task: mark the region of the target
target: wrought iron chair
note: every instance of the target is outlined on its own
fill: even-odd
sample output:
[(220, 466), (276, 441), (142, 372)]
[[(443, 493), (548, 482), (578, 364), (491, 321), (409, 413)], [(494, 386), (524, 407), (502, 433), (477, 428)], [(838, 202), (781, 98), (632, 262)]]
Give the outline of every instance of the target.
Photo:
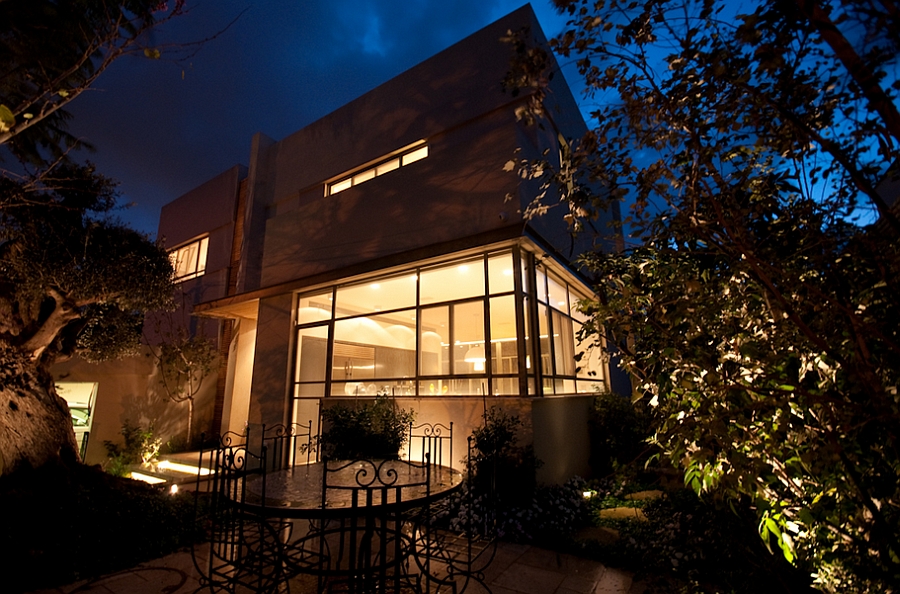
[[(266, 444), (262, 444), (260, 454), (255, 454), (248, 446), (248, 437), (226, 432), (212, 450), (200, 453), (201, 463), (205, 455), (209, 456), (213, 473), (206, 499), (206, 513), (209, 542), (205, 557), (193, 547), (192, 552), (195, 565), (201, 576), (201, 585), (213, 592), (276, 592), (284, 581), (282, 544), (277, 530), (260, 514), (252, 513), (246, 505), (248, 478), (260, 475), (264, 478), (268, 464)], [(199, 473), (195, 502), (199, 508), (200, 478)]]
[(427, 460), (423, 463), (395, 460), (378, 461), (366, 460), (338, 461), (324, 460), (321, 501), (322, 519), (311, 523), (309, 532), (286, 547), (285, 554), (286, 563), (291, 573), (303, 573), (317, 576), (318, 592), (347, 592), (351, 593), (400, 592), (402, 588), (420, 592), (418, 572), (409, 572), (409, 566), (413, 548), (412, 529), (405, 514), (413, 495), (427, 506), (430, 495), (431, 466)]
[(453, 436), (453, 421), (448, 426), (438, 423), (425, 423), (415, 426), (410, 422), (406, 450), (408, 460), (412, 461), (414, 454), (418, 454), (418, 460), (424, 460), (428, 456), (432, 465), (453, 468), (452, 452)]
[(491, 464), (477, 468), (473, 440), (469, 436), (465, 488), (460, 495), (452, 499), (448, 511), (423, 514), (415, 527), (415, 559), (422, 573), (423, 592), (451, 592), (455, 594), (463, 594), (473, 582), (478, 582), (483, 590), (490, 593), (490, 589), (485, 582), (485, 571), (495, 556), (498, 544), (497, 530), (496, 468)]
[(260, 426), (260, 450), (264, 447), (267, 454), (268, 463), (267, 472), (304, 465), (308, 466), (313, 459), (314, 450), (312, 431), (312, 419), (306, 424), (295, 423), (287, 425)]

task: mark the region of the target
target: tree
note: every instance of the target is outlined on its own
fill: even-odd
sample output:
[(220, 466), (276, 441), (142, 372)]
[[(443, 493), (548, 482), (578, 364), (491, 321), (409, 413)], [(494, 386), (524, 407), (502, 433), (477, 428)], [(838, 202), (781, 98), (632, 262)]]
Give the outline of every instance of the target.
[(218, 360), (218, 352), (214, 342), (201, 335), (189, 336), (182, 326), (177, 330), (163, 334), (163, 340), (155, 350), (159, 373), (159, 382), (170, 401), (177, 403), (187, 402), (188, 408), (186, 445), (190, 447), (192, 443), (192, 429), (194, 409), (194, 400), (200, 389), (204, 380), (214, 368)]
[[(873, 188), (900, 146), (896, 104), (898, 83), (889, 77), (898, 57), (900, 14), (894, 1), (759, 0), (745, 12), (715, 0), (555, 1), (571, 17), (568, 30), (550, 43), (562, 57), (574, 57), (588, 95), (601, 101), (592, 114), (594, 128), (582, 139), (561, 139), (562, 163), (520, 163), (523, 175), (541, 178), (569, 210), (574, 229), (613, 200), (634, 200), (626, 223), (644, 243), (614, 255), (587, 254), (583, 261), (596, 276), (597, 299), (582, 305), (592, 317), (581, 338), (614, 345), (637, 382), (637, 393), (658, 408), (663, 418), (654, 438), (666, 456), (684, 469), (686, 484), (708, 497), (748, 500), (758, 512), (761, 536), (815, 576), (816, 586), (829, 591), (888, 591), (900, 582), (900, 337), (898, 224), (894, 213)], [(529, 90), (530, 117), (540, 118), (548, 74), (540, 50), (519, 42), (520, 51), (506, 85)], [(860, 215), (875, 210), (886, 223), (877, 229), (861, 226)]]
[[(52, 158), (57, 158), (77, 140), (65, 131), (69, 116), (63, 109), (66, 104), (85, 92), (112, 63), (123, 55), (141, 53), (150, 58), (160, 58), (160, 50), (149, 43), (148, 33), (155, 27), (184, 13), (184, 0), (176, 0), (172, 8), (158, 0), (6, 0), (0, 3), (0, 130), (0, 145), (6, 144), (18, 158), (37, 163), (43, 162), (42, 151), (49, 151)], [(180, 45), (177, 50), (184, 52), (189, 46)]]
[(91, 166), (63, 165), (29, 183), (0, 178), (0, 202), (10, 205), (0, 209), (0, 476), (24, 466), (40, 466), (52, 460), (77, 461), (72, 423), (65, 402), (57, 396), (48, 368), (54, 363), (77, 354), (89, 361), (100, 361), (137, 353), (145, 311), (167, 308), (171, 301), (173, 271), (166, 252), (142, 235), (107, 217), (115, 202), (114, 183), (95, 172)]
[[(96, 173), (92, 165), (74, 165), (67, 157), (76, 140), (66, 132), (67, 115), (62, 107), (88, 89), (102, 72), (122, 55), (141, 52), (150, 59), (160, 58), (160, 49), (148, 44), (150, 30), (185, 12), (183, 0), (176, 0), (172, 8), (157, 0), (6, 0), (0, 3), (0, 144), (24, 164), (31, 164), (23, 178), (5, 171), (0, 179), (0, 475), (56, 461), (69, 463), (78, 459), (67, 404), (57, 395), (49, 370), (52, 363), (76, 354), (91, 362), (132, 354), (138, 346), (144, 311), (169, 307), (172, 293), (172, 267), (164, 250), (110, 217), (116, 198), (114, 182)], [(175, 46), (181, 52), (196, 44)]]

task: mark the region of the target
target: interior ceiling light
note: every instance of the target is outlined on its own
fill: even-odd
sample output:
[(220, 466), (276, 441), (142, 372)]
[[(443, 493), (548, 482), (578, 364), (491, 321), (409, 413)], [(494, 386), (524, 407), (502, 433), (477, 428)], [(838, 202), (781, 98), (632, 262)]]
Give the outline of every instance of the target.
[(475, 371), (484, 371), (484, 364), (486, 360), (484, 346), (477, 345), (470, 348), (466, 353), (464, 359), (465, 362), (472, 363)]

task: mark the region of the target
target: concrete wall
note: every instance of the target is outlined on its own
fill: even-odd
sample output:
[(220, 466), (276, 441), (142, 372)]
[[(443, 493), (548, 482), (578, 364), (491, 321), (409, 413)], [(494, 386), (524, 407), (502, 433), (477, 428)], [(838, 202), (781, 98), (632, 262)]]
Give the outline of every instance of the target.
[(429, 141), (429, 157), (332, 196), (323, 196), (323, 185), (318, 185), (272, 207), (278, 213), (267, 221), (261, 284), (268, 286), (367, 261), (514, 225), (523, 228), (515, 204), (505, 202), (505, 194), (516, 192), (517, 176), (503, 169), (504, 163), (510, 159), (516, 147), (514, 115), (510, 112), (494, 112), (467, 126), (441, 135)]
[(561, 484), (573, 476), (590, 476), (589, 456), (590, 452), (590, 440), (588, 428), (588, 416), (593, 396), (577, 396), (549, 397), (534, 400), (532, 410), (535, 456), (544, 463), (538, 470), (537, 477), (539, 482), (550, 484)]
[(249, 414), (251, 386), (255, 356), (257, 328), (256, 320), (240, 319), (235, 326), (228, 359), (222, 432), (231, 431), (237, 433), (242, 433)]
[(273, 297), (260, 300), (257, 328), (250, 404), (248, 422), (254, 424), (263, 424), (270, 425), (287, 423), (290, 409), (288, 401), (290, 358), (293, 330), (293, 294), (283, 294)]
[[(86, 382), (97, 382), (98, 389), (88, 447), (85, 458), (86, 464), (103, 464), (107, 458), (104, 441), (111, 441), (123, 445), (121, 429), (125, 422), (146, 427), (153, 425), (155, 435), (163, 440), (164, 444), (172, 440), (183, 442), (186, 435), (187, 403), (174, 403), (168, 400), (158, 384), (155, 361), (146, 346), (144, 352), (136, 357), (96, 364), (91, 364), (76, 358), (54, 366), (53, 373), (55, 381)], [(215, 388), (215, 376), (205, 380), (195, 400), (194, 433), (198, 436), (203, 431), (209, 431)]]
[[(533, 444), (536, 457), (542, 462), (537, 472), (537, 482), (547, 484), (561, 484), (575, 475), (586, 477), (590, 475), (589, 456), (588, 412), (592, 400), (592, 396), (573, 396), (559, 398), (423, 398), (396, 398), (396, 404), (399, 408), (415, 412), (415, 425), (426, 423), (448, 425), (453, 421), (453, 438), (452, 453), (448, 453), (441, 462), (463, 471), (467, 454), (467, 439), (475, 429), (483, 425), (483, 415), (486, 408), (497, 407), (507, 413), (518, 417), (522, 423), (518, 437), (520, 445)], [(348, 398), (327, 398), (322, 401), (325, 408), (339, 404), (350, 406), (368, 400)], [(422, 460), (421, 444), (413, 444), (410, 454), (413, 460)], [(305, 408), (307, 416), (315, 409), (314, 401), (310, 400)]]
[[(539, 30), (531, 8), (526, 6), (378, 87), (363, 96), (280, 141), (257, 135), (253, 141), (239, 291), (248, 291), (377, 258), (509, 226), (523, 224), (516, 202), (505, 203), (506, 194), (515, 194), (518, 183), (516, 173), (502, 170), (517, 148), (515, 108), (523, 100), (503, 91), (501, 84), (509, 66), (512, 47), (499, 41), (508, 31), (526, 24)], [(429, 142), (430, 157), (335, 195), (325, 197), (325, 182), (423, 138)]]

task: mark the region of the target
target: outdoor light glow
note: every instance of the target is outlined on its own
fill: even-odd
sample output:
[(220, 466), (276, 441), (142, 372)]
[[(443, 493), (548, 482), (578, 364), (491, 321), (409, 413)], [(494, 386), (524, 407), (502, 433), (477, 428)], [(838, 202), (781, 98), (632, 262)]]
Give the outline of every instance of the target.
[(177, 494), (179, 490), (179, 488), (177, 484), (172, 484), (169, 490), (169, 494), (173, 495)]
[(583, 492), (583, 496), (586, 500), (587, 499), (591, 498), (594, 494), (594, 492), (590, 490), (588, 490)]
[(151, 484), (157, 484), (166, 482), (165, 479), (160, 478), (151, 476), (138, 472), (133, 472), (130, 474), (130, 478)]
[(172, 462), (168, 460), (164, 460), (157, 465), (157, 468), (165, 470), (171, 470), (171, 471), (197, 475), (206, 476), (210, 474), (210, 470), (191, 465)]

